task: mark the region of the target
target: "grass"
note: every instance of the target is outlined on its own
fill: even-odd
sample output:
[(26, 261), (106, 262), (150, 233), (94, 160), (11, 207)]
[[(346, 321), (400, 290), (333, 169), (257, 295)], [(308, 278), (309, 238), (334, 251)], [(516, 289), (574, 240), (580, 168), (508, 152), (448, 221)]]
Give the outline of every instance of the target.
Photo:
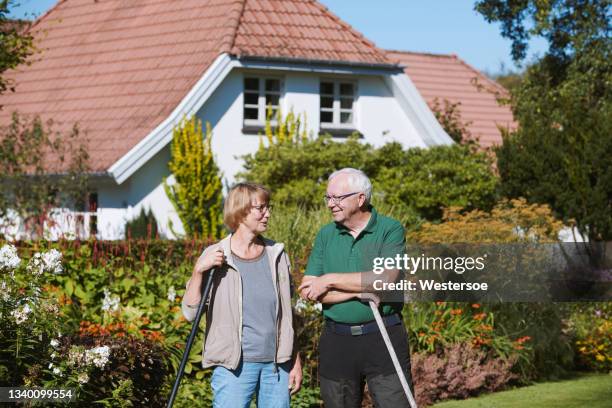
[(558, 407), (571, 408), (580, 408), (584, 407), (595, 408), (608, 408), (612, 406), (612, 374), (581, 374), (575, 378), (563, 381), (539, 383), (534, 385), (485, 395), (475, 398), (442, 402), (433, 406), (435, 408), (512, 408), (517, 407), (540, 408)]

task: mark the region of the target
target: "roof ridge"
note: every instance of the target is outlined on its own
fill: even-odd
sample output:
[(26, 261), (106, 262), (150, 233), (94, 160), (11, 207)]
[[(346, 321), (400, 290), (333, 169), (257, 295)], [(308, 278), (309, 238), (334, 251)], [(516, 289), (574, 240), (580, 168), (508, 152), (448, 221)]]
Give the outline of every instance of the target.
[[(224, 35), (221, 41), (220, 46), (220, 53), (231, 53), (234, 46), (241, 18), (244, 12), (245, 5), (247, 0), (233, 0), (233, 6), (236, 7), (231, 10), (228, 17), (228, 33)], [(228, 40), (224, 38), (229, 37)]]
[(457, 54), (453, 53), (448, 53), (450, 54), (444, 53), (425, 52), (413, 51), (404, 50), (392, 49), (386, 49), (387, 52), (406, 54), (421, 55), (431, 56), (438, 57), (445, 57), (458, 59), (458, 58)]
[(372, 48), (383, 57), (390, 63), (394, 63), (387, 55), (384, 49), (380, 48), (373, 42), (366, 37), (359, 31), (343, 20), (329, 9), (329, 8), (315, 0), (307, 0), (320, 10), (331, 18), (336, 22), (348, 30), (353, 34), (366, 45)]

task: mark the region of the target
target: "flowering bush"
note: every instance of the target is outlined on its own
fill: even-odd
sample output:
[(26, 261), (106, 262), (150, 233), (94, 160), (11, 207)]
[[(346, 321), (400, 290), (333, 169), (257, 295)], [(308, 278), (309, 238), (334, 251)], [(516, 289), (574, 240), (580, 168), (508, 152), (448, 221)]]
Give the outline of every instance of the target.
[(405, 317), (406, 325), (410, 332), (409, 337), (412, 349), (416, 352), (423, 351), (430, 353), (435, 353), (453, 344), (466, 343), (485, 351), (492, 351), (495, 356), (505, 359), (512, 358), (525, 359), (530, 348), (529, 344), (530, 336), (521, 336), (513, 339), (506, 335), (495, 331), (494, 315), (482, 305), (444, 302), (427, 303), (410, 304), (405, 307)]
[(509, 359), (502, 359), (468, 342), (448, 344), (433, 354), (422, 352), (412, 355), (412, 372), (417, 402), (421, 406), (431, 405), (435, 401), (452, 398), (466, 398), (485, 391), (495, 391), (501, 389), (519, 377), (511, 371), (515, 362), (516, 356)]
[(51, 344), (52, 340), (61, 336), (66, 328), (60, 316), (60, 309), (56, 299), (48, 294), (43, 285), (47, 282), (49, 274), (57, 274), (62, 272), (61, 253), (55, 250), (34, 254), (25, 266), (13, 245), (7, 244), (0, 247), (0, 319), (2, 326), (0, 333), (0, 383), (4, 385), (15, 385), (15, 381), (24, 384), (32, 383), (34, 379), (44, 374), (55, 375), (57, 371), (54, 366), (42, 367), (40, 361), (49, 361), (53, 348)]
[(577, 306), (568, 320), (568, 326), (567, 331), (572, 333), (577, 362), (579, 366), (583, 368), (606, 372), (612, 370), (612, 322), (610, 319), (612, 316), (612, 304), (608, 302), (606, 303), (598, 303), (586, 306)]

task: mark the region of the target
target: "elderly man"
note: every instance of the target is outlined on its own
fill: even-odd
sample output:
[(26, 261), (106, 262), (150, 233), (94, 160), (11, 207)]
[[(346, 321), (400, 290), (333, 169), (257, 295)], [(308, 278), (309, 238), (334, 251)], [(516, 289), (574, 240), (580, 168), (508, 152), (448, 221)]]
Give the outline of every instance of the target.
[[(329, 178), (325, 201), (335, 222), (326, 225), (318, 232), (300, 289), (301, 297), (322, 302), (325, 326), (320, 338), (319, 347), (320, 356), (319, 365), (321, 395), (326, 408), (347, 407), (360, 407), (363, 395), (364, 379), (377, 407), (409, 407), (408, 402), (367, 300), (377, 298), (371, 293), (364, 293), (372, 268), (372, 256), (394, 257), (404, 253), (405, 235), (402, 225), (397, 221), (379, 214), (370, 204), (372, 185), (367, 176), (360, 170), (346, 168), (334, 172)], [(409, 347), (406, 330), (401, 319), (402, 303), (379, 303), (379, 309), (401, 365), (411, 386)], [(394, 279), (399, 271), (394, 270), (388, 279)]]

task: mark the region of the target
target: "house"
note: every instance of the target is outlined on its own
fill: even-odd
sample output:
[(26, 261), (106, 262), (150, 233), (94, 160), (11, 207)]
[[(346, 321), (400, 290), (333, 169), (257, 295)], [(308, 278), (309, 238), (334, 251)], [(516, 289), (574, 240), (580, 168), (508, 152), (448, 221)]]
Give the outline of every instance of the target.
[[(23, 66), (8, 74), (16, 81), (16, 92), (2, 95), (0, 124), (7, 124), (13, 110), (54, 119), (57, 130), (67, 131), (77, 122), (87, 139), (94, 179), (92, 211), (78, 214), (85, 220), (82, 234), (96, 234), (99, 239), (117, 239), (123, 236), (125, 222), (138, 214), (142, 206), (153, 210), (162, 236), (170, 237), (169, 220), (180, 232), (180, 221), (164, 191), (162, 181), (169, 174), (167, 166), (173, 127), (186, 115), (194, 115), (213, 126), (212, 147), (226, 182), (231, 183), (242, 164), (239, 157), (257, 149), (267, 106), (306, 115), (310, 131), (330, 133), (340, 141), (353, 131), (358, 131), (366, 142), (377, 145), (396, 140), (406, 147), (426, 147), (453, 142), (440, 126), (427, 104), (436, 80), (426, 81), (415, 70), (414, 75), (423, 85), (414, 86), (411, 69), (418, 54), (383, 51), (315, 0), (143, 0), (136, 2), (113, 0), (61, 0), (31, 26), (40, 52), (30, 66)], [(74, 230), (74, 222), (60, 221), (66, 228)]]

